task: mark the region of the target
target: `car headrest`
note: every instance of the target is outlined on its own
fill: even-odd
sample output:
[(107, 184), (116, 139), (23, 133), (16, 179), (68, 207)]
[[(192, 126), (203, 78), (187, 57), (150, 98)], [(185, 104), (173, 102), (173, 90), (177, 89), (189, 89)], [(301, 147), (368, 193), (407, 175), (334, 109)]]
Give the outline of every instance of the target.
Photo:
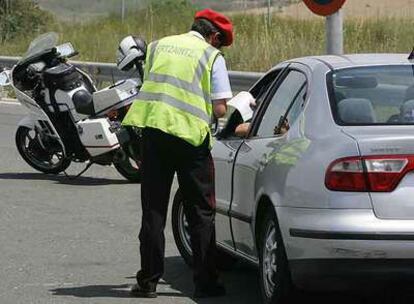
[(414, 99), (410, 99), (412, 100), (408, 100), (403, 103), (400, 108), (400, 121), (403, 122), (414, 122)]
[(409, 87), (408, 87), (405, 92), (404, 101), (413, 100), (414, 98), (414, 85), (413, 85)]
[(341, 100), (338, 104), (338, 113), (341, 120), (346, 123), (376, 123), (376, 117), (374, 109), (370, 100), (362, 98), (348, 98)]

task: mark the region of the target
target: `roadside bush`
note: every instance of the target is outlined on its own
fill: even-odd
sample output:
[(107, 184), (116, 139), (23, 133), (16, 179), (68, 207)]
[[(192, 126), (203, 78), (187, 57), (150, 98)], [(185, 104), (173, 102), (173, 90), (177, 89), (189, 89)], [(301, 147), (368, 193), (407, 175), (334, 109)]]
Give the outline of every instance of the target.
[(0, 43), (4, 43), (17, 37), (34, 33), (38, 33), (44, 31), (47, 25), (51, 23), (53, 19), (52, 15), (46, 12), (41, 10), (35, 2), (31, 0), (0, 0)]

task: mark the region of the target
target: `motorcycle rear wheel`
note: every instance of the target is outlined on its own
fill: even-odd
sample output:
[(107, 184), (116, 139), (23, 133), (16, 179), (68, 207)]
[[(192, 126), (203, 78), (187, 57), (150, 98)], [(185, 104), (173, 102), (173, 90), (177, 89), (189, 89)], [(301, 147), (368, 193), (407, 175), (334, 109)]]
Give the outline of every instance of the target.
[(140, 164), (131, 158), (126, 158), (125, 160), (114, 162), (114, 165), (116, 169), (123, 177), (132, 182), (136, 183), (140, 183), (141, 181), (141, 175)]
[(38, 132), (34, 129), (22, 126), (19, 126), (16, 132), (15, 141), (18, 152), (28, 165), (41, 172), (48, 174), (57, 174), (65, 170), (69, 167), (71, 160), (64, 157), (64, 153), (62, 147), (58, 144), (54, 145), (49, 151), (43, 148), (40, 142)]

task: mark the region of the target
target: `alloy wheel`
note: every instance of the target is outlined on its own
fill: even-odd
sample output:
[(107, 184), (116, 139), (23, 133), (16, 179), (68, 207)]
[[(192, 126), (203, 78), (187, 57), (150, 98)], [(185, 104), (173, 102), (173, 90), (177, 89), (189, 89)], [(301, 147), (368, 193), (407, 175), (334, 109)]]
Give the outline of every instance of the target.
[(40, 135), (37, 131), (33, 129), (25, 128), (23, 133), (21, 133), (20, 142), (20, 148), (21, 152), (25, 154), (29, 162), (40, 168), (44, 168), (44, 170), (47, 170), (60, 167), (64, 159), (63, 150), (58, 148), (57, 149), (58, 145), (54, 145), (56, 146), (48, 149), (42, 146), (41, 142)]
[(184, 208), (182, 203), (179, 208), (179, 235), (182, 243), (189, 254), (192, 255), (191, 242), (188, 222), (184, 213)]
[(263, 270), (262, 272), (263, 276), (264, 289), (269, 299), (273, 296), (276, 286), (277, 288), (276, 275), (278, 270), (277, 259), (277, 254), (278, 244), (276, 236), (277, 232), (274, 223), (271, 223), (266, 230), (264, 247), (262, 252), (263, 264), (262, 263)]

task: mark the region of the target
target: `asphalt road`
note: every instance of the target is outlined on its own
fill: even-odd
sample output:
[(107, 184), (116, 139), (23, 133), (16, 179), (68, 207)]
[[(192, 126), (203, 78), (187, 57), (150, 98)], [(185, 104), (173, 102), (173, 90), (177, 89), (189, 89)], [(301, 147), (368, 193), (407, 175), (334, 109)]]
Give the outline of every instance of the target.
[[(134, 276), (140, 262), (137, 237), (140, 224), (140, 186), (126, 182), (113, 168), (94, 166), (81, 178), (73, 181), (62, 175), (50, 176), (36, 172), (20, 158), (14, 144), (14, 135), (18, 121), (26, 112), (18, 104), (0, 103), (0, 304), (41, 303), (180, 303), (224, 303), (251, 304), (260, 303), (257, 270), (240, 262), (234, 269), (222, 274), (222, 280), (226, 286), (228, 293), (227, 297), (198, 301), (191, 299), (193, 290), (191, 270), (184, 264), (175, 246), (169, 220), (166, 231), (166, 246), (165, 275), (158, 288), (159, 298), (148, 300), (133, 298), (128, 293), (128, 286), (134, 283)], [(412, 290), (383, 290), (375, 295), (347, 294), (314, 294), (301, 292), (295, 295), (293, 302), (342, 303), (412, 303), (414, 299)], [(75, 164), (67, 171), (73, 175), (83, 169), (83, 165)]]

